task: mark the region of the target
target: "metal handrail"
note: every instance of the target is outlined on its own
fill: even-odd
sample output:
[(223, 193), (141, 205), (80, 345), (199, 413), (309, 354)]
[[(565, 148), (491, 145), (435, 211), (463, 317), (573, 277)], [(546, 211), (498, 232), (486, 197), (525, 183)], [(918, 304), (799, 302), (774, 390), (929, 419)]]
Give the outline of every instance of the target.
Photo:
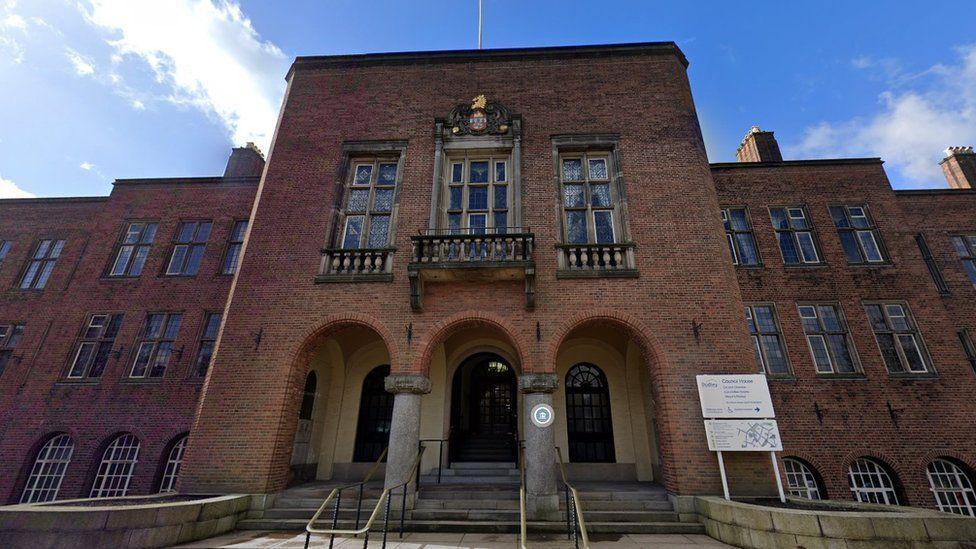
[[(401, 538), (404, 530), (404, 519), (407, 485), (413, 482), (418, 470), (425, 448), (420, 446), (417, 456), (411, 468), (411, 472), (405, 481), (399, 484), (383, 490), (379, 497), (369, 518), (363, 527), (352, 530), (335, 528), (338, 514), (340, 500), (337, 500), (336, 512), (333, 519), (333, 529), (314, 529), (314, 524), (325, 509), (330, 500), (343, 489), (363, 483), (358, 483), (335, 489), (329, 495), (306, 526), (306, 535), (305, 548), (308, 548), (311, 533), (330, 535), (330, 549), (333, 545), (335, 535), (346, 535), (357, 536), (364, 533), (364, 549), (368, 548), (369, 532), (385, 500), (384, 524), (382, 546), (385, 549), (388, 527), (390, 504), (390, 497), (393, 491), (399, 488), (403, 487), (403, 504), (401, 508), (401, 516), (399, 533)], [(376, 464), (369, 474), (369, 477), (375, 470)], [(385, 449), (380, 459), (387, 453)]]
[(527, 534), (526, 511), (526, 497), (525, 474), (525, 469), (524, 450), (521, 444), (518, 445), (518, 451), (520, 478), (519, 502), (520, 508), (520, 549), (526, 549)]
[[(333, 516), (333, 530), (336, 527), (341, 505), (341, 495), (344, 490), (355, 487), (359, 487), (355, 528), (358, 529), (361, 516), (361, 507), (364, 487), (366, 483), (370, 481), (387, 455), (389, 447), (385, 447), (378, 458), (367, 472), (362, 481), (341, 486), (333, 489), (310, 520), (306, 528), (307, 531), (324, 511), (332, 499), (336, 498), (336, 505)], [(306, 537), (306, 549), (307, 549), (310, 535), (310, 530)], [(330, 549), (333, 547), (334, 533), (330, 539)]]
[[(577, 489), (568, 482), (565, 465), (560, 448), (557, 446), (555, 448), (559, 462), (560, 471), (565, 490), (566, 496), (567, 530), (570, 530), (569, 537), (574, 540), (575, 547), (579, 549), (581, 540), (584, 549), (589, 549), (589, 541), (584, 519), (582, 506)], [(570, 504), (570, 493), (572, 496), (572, 507)], [(577, 529), (579, 533), (579, 537), (577, 537)]]
[(421, 439), (419, 444), (423, 445), (426, 443), (430, 443), (437, 442), (439, 445), (438, 464), (437, 483), (440, 484), (442, 479), (443, 461), (444, 454), (443, 449), (444, 443), (449, 441), (451, 439)]

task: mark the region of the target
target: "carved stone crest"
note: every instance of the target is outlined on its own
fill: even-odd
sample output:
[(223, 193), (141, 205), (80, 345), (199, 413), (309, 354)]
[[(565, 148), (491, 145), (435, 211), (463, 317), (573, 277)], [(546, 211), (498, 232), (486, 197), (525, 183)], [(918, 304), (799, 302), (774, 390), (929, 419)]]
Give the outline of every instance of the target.
[(451, 132), (455, 135), (470, 135), (503, 134), (509, 131), (511, 119), (507, 109), (496, 101), (490, 101), (482, 94), (472, 100), (470, 104), (465, 103), (458, 105), (451, 110), (447, 122), (451, 128)]

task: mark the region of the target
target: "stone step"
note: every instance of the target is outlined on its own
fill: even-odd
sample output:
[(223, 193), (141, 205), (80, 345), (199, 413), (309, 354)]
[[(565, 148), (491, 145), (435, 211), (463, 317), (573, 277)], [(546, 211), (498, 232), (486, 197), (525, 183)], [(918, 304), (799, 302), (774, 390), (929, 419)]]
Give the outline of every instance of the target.
[[(520, 483), (520, 477), (516, 475), (473, 476), (461, 475), (459, 476), (450, 476), (442, 477), (439, 486), (446, 486), (463, 484), (470, 485), (497, 485), (518, 486)], [(431, 477), (425, 476), (421, 477), (421, 490), (425, 490), (426, 486), (438, 485), (436, 475)]]
[[(519, 511), (515, 509), (416, 509), (409, 513), (411, 520), (443, 520), (491, 521), (502, 522), (519, 520)], [(678, 521), (678, 516), (675, 512), (657, 511), (594, 511), (584, 507), (584, 514), (587, 524), (591, 522), (674, 522)], [(310, 512), (306, 518), (312, 517)]]
[[(312, 508), (316, 509), (323, 503), (325, 498), (302, 498), (282, 497), (275, 502), (273, 508)], [(357, 501), (356, 498), (347, 499), (343, 497), (342, 504), (342, 509), (350, 508), (354, 509)], [(379, 498), (364, 498), (362, 505), (363, 508), (372, 508), (376, 503)], [(330, 511), (334, 507), (334, 503), (330, 502), (329, 507)]]
[[(450, 476), (520, 476), (520, 471), (516, 468), (476, 468), (470, 467), (468, 468), (457, 468), (445, 469), (441, 471), (441, 475), (445, 477)], [(436, 470), (424, 475), (436, 478), (437, 473)]]
[(507, 462), (475, 462), (455, 461), (450, 464), (450, 468), (455, 469), (515, 469), (515, 463), (511, 461)]
[[(613, 522), (587, 521), (587, 533), (648, 534), (705, 534), (704, 524), (693, 522)], [(500, 521), (406, 520), (405, 525), (405, 532), (452, 532), (475, 533), (518, 533), (519, 521)], [(286, 530), (299, 531), (304, 530), (308, 520), (294, 519), (246, 519), (238, 522), (237, 528), (243, 530)], [(566, 533), (566, 523), (561, 521), (543, 522), (529, 521), (526, 526), (529, 531), (539, 533)], [(382, 534), (383, 523), (381, 518), (374, 524), (371, 534), (371, 539), (378, 539)], [(400, 523), (391, 514), (388, 533), (395, 536)], [(338, 528), (349, 529), (354, 526), (353, 521), (339, 521)], [(327, 529), (331, 523), (324, 521), (316, 524), (317, 528)]]

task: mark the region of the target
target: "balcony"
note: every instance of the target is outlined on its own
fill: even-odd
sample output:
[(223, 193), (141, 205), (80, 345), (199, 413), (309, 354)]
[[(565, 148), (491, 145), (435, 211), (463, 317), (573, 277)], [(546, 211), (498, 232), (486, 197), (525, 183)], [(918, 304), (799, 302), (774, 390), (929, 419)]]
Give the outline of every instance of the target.
[(339, 248), (322, 249), (322, 258), (319, 275), (316, 276), (316, 282), (321, 283), (346, 282), (387, 282), (393, 279), (392, 269), (393, 255), (397, 248), (343, 249)]
[(478, 281), (505, 280), (525, 280), (526, 308), (531, 310), (534, 306), (535, 264), (533, 258), (534, 235), (524, 227), (509, 227), (505, 228), (487, 229), (482, 232), (472, 232), (468, 229), (454, 230), (432, 230), (420, 235), (411, 237), (412, 253), (408, 269), (411, 285), (411, 306), (416, 311), (422, 310), (423, 285), (427, 282), (474, 280)]
[(579, 278), (602, 277), (634, 278), (638, 277), (635, 260), (633, 243), (616, 243), (612, 244), (556, 244), (558, 268), (556, 278)]

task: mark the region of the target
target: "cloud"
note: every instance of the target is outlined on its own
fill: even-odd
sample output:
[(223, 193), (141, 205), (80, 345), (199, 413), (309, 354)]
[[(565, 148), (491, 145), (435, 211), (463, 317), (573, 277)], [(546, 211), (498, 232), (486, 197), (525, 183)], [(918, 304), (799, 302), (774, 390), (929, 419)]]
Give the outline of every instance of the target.
[(878, 110), (874, 113), (839, 122), (821, 122), (806, 129), (800, 142), (786, 148), (788, 155), (797, 157), (881, 156), (891, 168), (913, 186), (945, 187), (939, 163), (947, 146), (976, 144), (976, 44), (956, 48), (959, 61), (950, 65), (938, 64), (918, 73), (908, 74), (896, 60), (859, 57), (851, 62), (855, 68), (874, 71), (883, 78), (888, 89), (879, 95)]
[(32, 193), (26, 191), (17, 186), (13, 181), (4, 178), (0, 175), (0, 199), (23, 198), (32, 198), (36, 196)]
[[(266, 149), (270, 143), (284, 87), (283, 78), (289, 62), (282, 51), (270, 42), (262, 40), (237, 3), (230, 0), (179, 0), (164, 3), (153, 0), (88, 0), (83, 9), (84, 16), (90, 24), (109, 34), (108, 44), (113, 48), (112, 63), (117, 66), (131, 59), (142, 61), (152, 70), (156, 80), (166, 91), (164, 99), (176, 104), (199, 109), (223, 123), (235, 144), (254, 140)], [(132, 88), (126, 87), (116, 71), (111, 80), (124, 91), (123, 96), (131, 96)], [(130, 98), (130, 103), (135, 109), (145, 108), (144, 98)]]
[(0, 53), (6, 52), (12, 62), (18, 64), (23, 62), (25, 54), (25, 50), (21, 40), (27, 35), (28, 25), (24, 18), (18, 14), (13, 12), (16, 7), (16, 3), (11, 0), (0, 5)]
[(95, 167), (95, 165), (87, 161), (84, 161), (78, 166), (82, 169), (88, 171), (92, 171)]
[(93, 63), (91, 59), (70, 48), (66, 48), (66, 55), (74, 67), (76, 74), (80, 76), (92, 75), (95, 71)]

